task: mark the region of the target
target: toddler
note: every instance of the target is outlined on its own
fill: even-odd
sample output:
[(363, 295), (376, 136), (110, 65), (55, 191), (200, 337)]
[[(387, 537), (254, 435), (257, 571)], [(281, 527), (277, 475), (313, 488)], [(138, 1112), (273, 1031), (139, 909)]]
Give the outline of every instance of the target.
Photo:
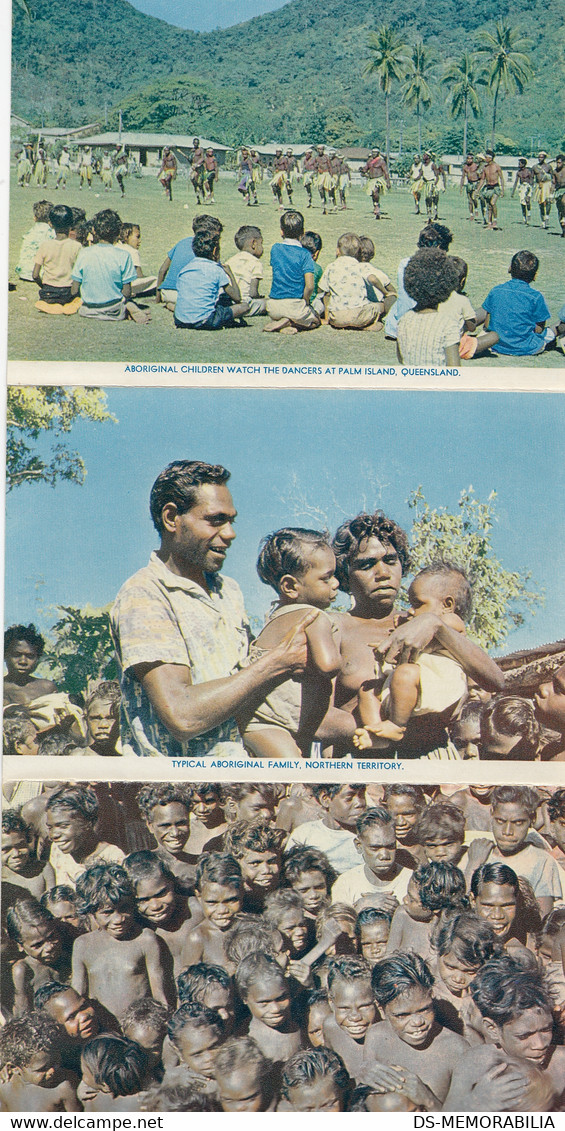
[(254, 316), (266, 313), (266, 299), (259, 296), (259, 286), (263, 276), (263, 269), (260, 261), (263, 254), (263, 239), (261, 231), (258, 227), (251, 225), (242, 225), (235, 234), (234, 239), (238, 252), (228, 260), (226, 265), (231, 272), (239, 289), (242, 301), (248, 303), (248, 316)]

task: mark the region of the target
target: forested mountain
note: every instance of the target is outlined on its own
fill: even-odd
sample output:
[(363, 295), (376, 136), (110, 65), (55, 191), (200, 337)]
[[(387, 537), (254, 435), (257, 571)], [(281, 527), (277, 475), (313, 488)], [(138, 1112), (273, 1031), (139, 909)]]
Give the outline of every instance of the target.
[[(400, 0), (387, 12), (370, 0), (293, 0), (284, 7), (234, 27), (205, 34), (179, 29), (141, 13), (124, 0), (31, 0), (32, 21), (17, 12), (13, 36), (13, 110), (36, 123), (70, 125), (99, 121), (115, 127), (118, 107), (123, 110), (124, 127), (181, 132), (197, 128), (204, 134), (231, 143), (279, 138), (342, 143), (367, 142), (384, 134), (384, 99), (375, 78), (364, 76), (368, 34), (386, 19), (409, 45), (421, 37), (438, 69), (432, 79), (433, 105), (423, 113), (423, 140), (434, 137), (444, 149), (459, 148), (463, 125), (449, 117), (447, 90), (438, 80), (446, 60), (476, 48), (478, 31), (504, 17), (529, 38), (534, 75), (522, 95), (501, 96), (496, 137), (529, 152), (531, 139), (552, 148), (563, 143), (565, 35), (555, 6), (547, 0), (478, 0), (473, 5), (456, 0), (436, 0), (429, 4)], [(415, 146), (415, 119), (393, 86), (391, 101), (392, 142), (396, 144), (403, 121), (404, 145)], [(489, 137), (491, 100), (484, 88), (480, 91), (482, 117), (470, 125), (470, 145)]]

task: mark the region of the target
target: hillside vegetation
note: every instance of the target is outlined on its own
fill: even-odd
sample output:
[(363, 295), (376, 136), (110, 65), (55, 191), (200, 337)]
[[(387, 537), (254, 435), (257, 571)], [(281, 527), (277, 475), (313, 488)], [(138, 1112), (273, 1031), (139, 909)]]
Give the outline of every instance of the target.
[[(282, 8), (231, 28), (205, 34), (179, 29), (137, 11), (125, 0), (75, 0), (74, 6), (60, 0), (31, 0), (33, 15), (31, 22), (17, 12), (13, 38), (13, 110), (39, 123), (76, 124), (97, 120), (114, 127), (121, 107), (125, 127), (189, 132), (194, 128), (228, 143), (282, 139), (365, 143), (383, 135), (385, 102), (374, 78), (362, 75), (368, 58), (367, 37), (384, 17), (371, 0), (293, 0)], [(548, 0), (479, 0), (473, 5), (454, 0), (434, 0), (433, 4), (414, 6), (413, 0), (399, 0), (385, 17), (408, 44), (422, 38), (439, 75), (449, 57), (475, 50), (479, 29), (494, 26), (494, 19), (506, 18), (530, 40), (530, 52), (535, 74), (522, 96), (505, 96), (500, 103), (497, 139), (529, 152), (532, 140), (551, 149), (563, 143), (565, 34)], [(422, 116), (424, 145), (434, 138), (444, 148), (461, 148), (462, 123), (451, 119), (446, 104), (447, 90), (435, 80), (432, 105)], [(405, 146), (414, 147), (417, 135), (414, 113), (400, 102), (397, 87), (391, 97), (392, 144), (397, 145), (402, 120)], [(483, 88), (480, 94), (483, 115), (470, 125), (469, 144), (483, 144), (489, 132), (491, 100)]]

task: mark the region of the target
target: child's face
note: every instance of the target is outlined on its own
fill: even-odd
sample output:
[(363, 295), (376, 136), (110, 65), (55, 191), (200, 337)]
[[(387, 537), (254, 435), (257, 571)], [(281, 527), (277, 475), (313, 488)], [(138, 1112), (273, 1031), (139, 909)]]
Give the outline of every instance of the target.
[(272, 851), (258, 852), (249, 850), (245, 851), (239, 862), (241, 868), (244, 886), (249, 891), (263, 895), (267, 894), (277, 888), (280, 872), (280, 854)]
[(229, 1074), (223, 1076), (218, 1082), (220, 1104), (224, 1112), (258, 1112), (264, 1110), (264, 1098), (258, 1071), (256, 1065), (250, 1064), (236, 1069)]
[(440, 586), (438, 576), (425, 575), (416, 577), (409, 588), (408, 595), (413, 615), (416, 616), (429, 613), (441, 617), (446, 611), (446, 594)]
[(482, 885), (477, 896), (473, 899), (475, 911), (488, 922), (499, 942), (505, 942), (510, 935), (517, 911), (517, 901), (516, 894), (510, 885), (489, 882)]
[(429, 922), (432, 918), (432, 913), (430, 909), (424, 907), (421, 901), (419, 890), (416, 880), (412, 877), (408, 884), (407, 892), (403, 899), (402, 903), (410, 918), (418, 922)]
[(2, 833), (1, 857), (2, 865), (17, 873), (24, 871), (30, 860), (31, 854), (31, 848), (24, 833), (17, 831)]
[(368, 869), (379, 879), (386, 880), (394, 873), (396, 850), (396, 837), (393, 823), (386, 825), (374, 825), (364, 829), (362, 834), (355, 842), (357, 848), (360, 852)]
[(259, 979), (249, 987), (246, 1002), (252, 1016), (270, 1028), (279, 1029), (283, 1027), (289, 1019), (291, 1002), (287, 983), (283, 976), (279, 977), (274, 974), (265, 976)]
[(378, 1020), (378, 1013), (371, 986), (370, 979), (359, 979), (349, 983), (338, 977), (334, 982), (329, 993), (330, 1004), (337, 1023), (353, 1040), (359, 1043), (363, 1042), (370, 1026)]
[(241, 889), (214, 882), (203, 882), (199, 897), (204, 916), (215, 928), (222, 932), (228, 931), (235, 917), (241, 909)]
[(62, 950), (62, 941), (57, 923), (46, 921), (35, 925), (26, 925), (21, 928), (20, 944), (26, 955), (45, 965), (53, 965), (60, 957)]
[(308, 939), (308, 930), (303, 909), (293, 909), (291, 908), (282, 914), (278, 924), (278, 929), (283, 939), (283, 942), (289, 953), (292, 959), (303, 953), (306, 944)]
[(397, 1036), (403, 1041), (414, 1048), (422, 1048), (426, 1046), (432, 1033), (435, 1023), (434, 1007), (431, 992), (419, 986), (414, 986), (400, 995), (393, 1001), (384, 1007), (385, 1016)]
[(148, 1061), (148, 1067), (152, 1070), (161, 1060), (164, 1036), (160, 1030), (154, 1027), (148, 1022), (133, 1022), (123, 1029), (124, 1035), (130, 1040), (135, 1042), (143, 1048), (147, 1055)]
[(258, 258), (262, 257), (264, 249), (262, 236), (254, 239), (250, 242), (249, 250), (251, 254)]
[(449, 990), (456, 996), (462, 996), (467, 990), (478, 970), (478, 966), (471, 966), (463, 961), (453, 949), (438, 957), (438, 969), (440, 976)]
[(328, 897), (326, 878), (322, 872), (317, 870), (302, 872), (292, 883), (292, 889), (301, 897), (305, 910), (314, 916), (324, 907)]
[(503, 803), (492, 807), (492, 830), (499, 851), (504, 855), (511, 855), (519, 851), (524, 844), (530, 825), (530, 815), (523, 805), (516, 803)]
[(206, 827), (213, 827), (218, 823), (218, 819), (223, 820), (223, 813), (217, 795), (213, 793), (200, 792), (192, 794), (191, 806), (191, 810), (194, 817)]
[(357, 820), (366, 809), (365, 787), (355, 788), (344, 784), (331, 799), (327, 799), (327, 795), (322, 794), (324, 806), (337, 825), (349, 829), (355, 829)]
[(457, 865), (461, 857), (462, 849), (463, 845), (461, 840), (450, 839), (448, 834), (442, 836), (439, 834), (432, 840), (427, 840), (423, 846), (426, 857), (429, 861)]
[(172, 802), (167, 804), (155, 806), (151, 814), (151, 819), (147, 826), (159, 844), (173, 856), (180, 855), (189, 836), (189, 809), (180, 802)]
[(172, 917), (176, 908), (176, 894), (173, 882), (163, 875), (146, 876), (146, 877), (136, 883), (136, 904), (139, 914), (155, 927), (166, 924)]
[(335, 575), (335, 569), (336, 561), (334, 552), (328, 547), (319, 547), (311, 553), (308, 567), (300, 577), (295, 577), (295, 590), (298, 601), (310, 604), (320, 609), (326, 609), (332, 604), (339, 590), (339, 584)]
[(502, 1026), (496, 1026), (502, 1047), (507, 1054), (532, 1061), (540, 1070), (545, 1066), (553, 1037), (553, 1020), (550, 1012), (540, 1007), (527, 1009), (518, 1017)]
[(386, 802), (386, 806), (388, 811), (394, 819), (397, 839), (403, 843), (410, 835), (419, 818), (420, 810), (413, 798), (408, 795), (391, 795)]
[(555, 841), (558, 847), (565, 853), (565, 816), (551, 819), (551, 830)]
[(93, 834), (93, 825), (80, 814), (59, 808), (46, 811), (46, 825), (50, 839), (63, 853), (72, 854), (79, 851), (89, 842)]
[(231, 985), (224, 987), (218, 982), (212, 982), (207, 986), (205, 991), (200, 1000), (207, 1008), (215, 1010), (221, 1016), (225, 1023), (225, 1037), (231, 1035), (235, 1019), (233, 990)]
[(308, 1039), (311, 1045), (316, 1048), (325, 1045), (325, 1039), (323, 1031), (323, 1025), (326, 1018), (330, 1016), (332, 1010), (329, 1002), (322, 1001), (312, 1005), (309, 1009), (307, 1023), (307, 1031)]
[(545, 723), (555, 726), (562, 732), (565, 728), (565, 665), (562, 665), (554, 674), (551, 680), (541, 684), (534, 697), (538, 714)]
[(139, 228), (134, 228), (130, 233), (127, 240), (127, 244), (138, 250), (141, 242), (141, 234)]
[(70, 987), (52, 997), (48, 1004), (48, 1011), (55, 1021), (64, 1027), (69, 1037), (83, 1041), (89, 1040), (98, 1034), (99, 1027), (94, 1007), (89, 1001)]
[(205, 1026), (203, 1027), (193, 1028), (187, 1025), (177, 1037), (177, 1044), (181, 1059), (191, 1070), (207, 1078), (213, 1078), (215, 1056), (222, 1042), (222, 1038), (215, 1028)]
[(54, 903), (51, 903), (50, 908), (51, 914), (57, 919), (72, 927), (79, 929), (84, 929), (84, 925), (80, 917), (77, 913), (74, 904), (69, 901), (64, 900), (60, 900)]
[(115, 905), (109, 904), (102, 904), (94, 913), (94, 918), (98, 926), (116, 940), (126, 940), (130, 938), (135, 925), (134, 908), (130, 903), (124, 900)]
[(27, 1064), (20, 1069), (23, 1082), (41, 1087), (51, 1087), (55, 1081), (59, 1057), (55, 1051), (49, 1052), (35, 1052)]
[(389, 926), (384, 920), (378, 920), (374, 922), (361, 924), (360, 933), (360, 948), (362, 956), (370, 962), (374, 963), (381, 960), (385, 957), (386, 947), (389, 935)]
[(274, 801), (265, 799), (263, 795), (257, 791), (253, 791), (248, 793), (236, 803), (236, 813), (235, 820), (241, 820), (252, 821), (261, 820), (265, 822), (272, 822), (274, 819)]
[(86, 716), (90, 738), (94, 742), (105, 743), (116, 739), (119, 735), (119, 724), (112, 702), (105, 700), (94, 700), (90, 705)]
[(7, 669), (8, 678), (15, 678), (21, 680), (32, 675), (39, 663), (39, 656), (36, 648), (24, 640), (20, 640), (11, 642), (5, 654), (5, 661)]
[(317, 1076), (312, 1082), (297, 1085), (287, 1090), (287, 1097), (293, 1111), (300, 1112), (343, 1112), (343, 1097), (341, 1091), (331, 1076)]

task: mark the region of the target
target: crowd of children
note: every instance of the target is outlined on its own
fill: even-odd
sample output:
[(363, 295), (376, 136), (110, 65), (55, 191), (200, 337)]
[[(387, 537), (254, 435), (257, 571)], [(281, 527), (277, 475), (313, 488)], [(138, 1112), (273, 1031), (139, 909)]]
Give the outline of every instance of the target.
[(243, 224), (234, 235), (236, 254), (221, 260), (221, 222), (208, 214), (193, 217), (193, 236), (183, 238), (170, 249), (156, 276), (144, 274), (139, 256), (140, 228), (137, 223), (123, 223), (115, 211), (105, 208), (86, 223), (84, 210), (43, 201), (33, 206), (35, 224), (24, 237), (16, 271), (21, 281), (34, 281), (40, 288), (37, 309), (48, 314), (75, 314), (111, 321), (130, 318), (143, 324), (151, 320), (146, 304), (140, 306), (135, 299), (152, 296), (173, 313), (176, 329), (216, 330), (244, 325), (246, 317), (267, 316), (264, 330), (291, 333), (316, 329), (323, 324), (340, 330), (385, 330), (386, 337), (396, 340), (398, 361), (408, 365), (439, 364), (456, 365), (488, 351), (501, 355), (534, 356), (548, 349), (565, 348), (565, 306), (554, 329), (547, 325), (551, 314), (541, 293), (532, 287), (540, 262), (531, 251), (519, 251), (511, 258), (509, 282), (494, 286), (479, 309), (475, 310), (465, 293), (468, 267), (464, 260), (447, 253), (453, 236), (445, 226), (431, 221), (421, 232), (416, 253), (399, 264), (398, 292), (386, 273), (373, 262), (378, 251), (372, 238), (347, 231), (338, 238), (335, 258), (323, 271), (318, 259), (323, 245), (320, 233), (305, 231), (303, 214), (291, 208), (281, 213), (281, 241), (270, 248), (272, 279), (268, 295), (261, 295), (263, 243), (262, 231), (256, 225)]
[(565, 790), (512, 785), (455, 787), (396, 784), (135, 783), (37, 785), (34, 796), (22, 804), (6, 802), (2, 822), (3, 948), (0, 1102), (4, 1111), (563, 1111), (565, 1100)]

